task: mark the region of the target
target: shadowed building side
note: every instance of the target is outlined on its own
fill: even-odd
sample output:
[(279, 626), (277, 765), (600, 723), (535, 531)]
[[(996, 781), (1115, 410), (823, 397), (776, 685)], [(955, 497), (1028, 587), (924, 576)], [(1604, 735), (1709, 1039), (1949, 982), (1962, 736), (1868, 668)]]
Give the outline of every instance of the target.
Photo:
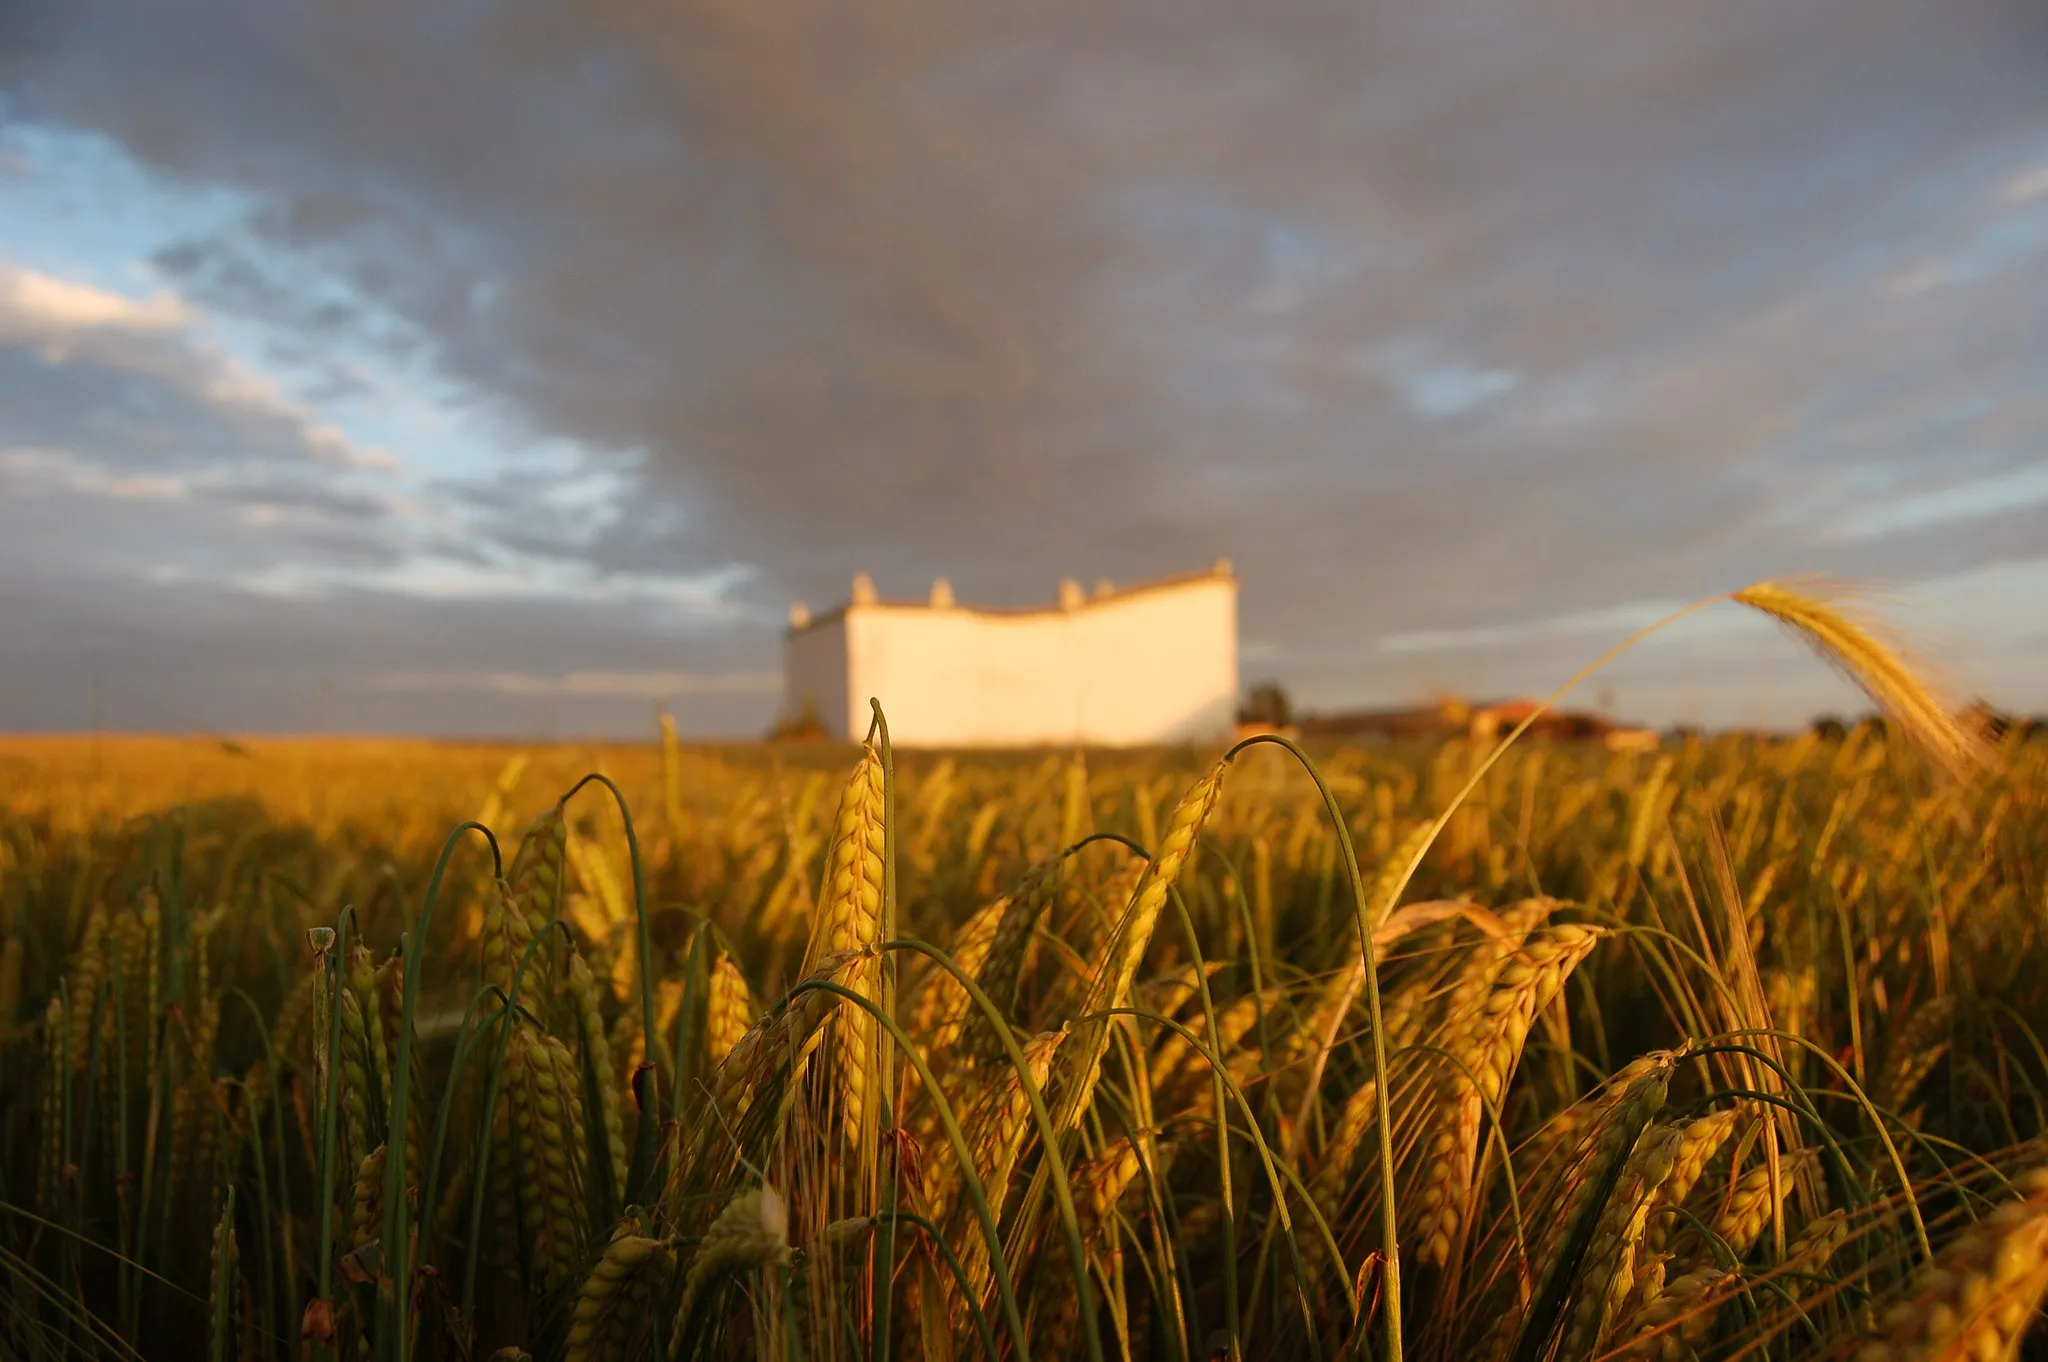
[(811, 709), (833, 738), (859, 738), (869, 723), (868, 697), (879, 697), (889, 718), (892, 741), (909, 746), (1141, 745), (1224, 739), (1232, 733), (1238, 692), (1236, 579), (1226, 559), (1206, 571), (1119, 589), (1100, 581), (1091, 595), (1069, 578), (1056, 605), (1015, 611), (961, 606), (943, 578), (924, 602), (881, 601), (865, 574), (856, 575), (848, 603), (814, 618), (801, 604), (792, 608), (785, 646), (786, 703), (790, 715)]

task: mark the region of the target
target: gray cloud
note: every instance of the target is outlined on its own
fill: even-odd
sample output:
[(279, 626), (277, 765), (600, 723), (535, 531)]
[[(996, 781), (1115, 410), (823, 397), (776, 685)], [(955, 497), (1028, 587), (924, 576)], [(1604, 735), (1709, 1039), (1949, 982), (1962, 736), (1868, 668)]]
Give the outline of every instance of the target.
[(287, 460), (344, 467), (379, 468), (395, 464), (389, 453), (357, 444), (278, 392), (267, 379), (202, 341), (183, 302), (169, 295), (138, 302), (122, 295), (10, 266), (0, 259), (0, 393), (6, 394), (9, 415), (4, 437), (12, 444), (85, 442), (104, 459), (126, 466), (173, 471), (211, 464)]
[[(477, 599), (451, 613), (443, 603), (402, 594), (355, 590), (328, 593), (313, 610), (302, 600), (200, 581), (129, 579), (111, 573), (29, 588), (12, 572), (0, 576), (0, 605), (11, 625), (0, 637), (0, 710), (25, 727), (79, 728), (89, 723), (92, 686), (103, 692), (103, 719), (122, 727), (305, 731), (329, 725), (372, 730), (410, 729), (463, 734), (516, 733), (563, 737), (649, 727), (655, 703), (686, 706), (709, 731), (741, 731), (755, 723), (763, 701), (761, 648), (746, 630), (700, 626), (678, 647), (671, 612), (644, 601)], [(590, 657), (606, 659), (601, 675), (586, 668)]]
[[(361, 395), (361, 378), (321, 352), (340, 340), (431, 371), (507, 439), (575, 441), (610, 494), (564, 507), (542, 474), (438, 489), (475, 531), (469, 547), (629, 574), (757, 567), (732, 595), (766, 618), (789, 596), (832, 600), (856, 566), (905, 593), (946, 572), (969, 600), (1043, 599), (1059, 574), (1145, 576), (1232, 554), (1245, 581), (1245, 629), (1272, 667), (1322, 703), (1441, 683), (1526, 688), (1586, 657), (1583, 636), (1519, 638), (1490, 662), (1378, 650), (1382, 635), (1549, 618), (1636, 600), (1689, 597), (1806, 567), (1911, 580), (2043, 552), (2026, 506), (1855, 538), (1851, 510), (1886, 495), (2008, 473), (2040, 458), (2039, 355), (2048, 350), (2048, 251), (1987, 246), (1987, 222), (2041, 218), (1997, 192), (2048, 158), (2048, 19), (2022, 0), (1830, 0), (1614, 9), (1585, 3), (970, 6), (785, 4), (360, 6), (203, 0), (168, 11), (70, 0), (19, 9), (0, 72), (19, 118), (104, 131), (163, 174), (247, 195), (239, 221), (156, 253), (163, 274), (210, 308), (265, 319), (324, 394)], [(8, 352), (0, 381), (37, 442), (89, 440), (97, 458), (139, 474), (178, 469), (177, 381), (107, 352), (90, 369)], [(635, 640), (594, 628), (546, 635), (557, 669), (617, 672)], [(772, 665), (772, 632), (728, 644), (740, 672)], [(443, 670), (532, 674), (513, 660), (447, 657)]]

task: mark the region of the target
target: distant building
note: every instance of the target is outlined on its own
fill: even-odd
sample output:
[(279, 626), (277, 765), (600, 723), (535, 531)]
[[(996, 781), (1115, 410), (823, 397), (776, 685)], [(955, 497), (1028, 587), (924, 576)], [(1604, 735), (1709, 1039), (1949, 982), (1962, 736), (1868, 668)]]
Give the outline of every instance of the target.
[(1300, 721), (1300, 733), (1308, 738), (1357, 742), (1417, 740), (1440, 741), (1454, 737), (1468, 737), (1476, 743), (1497, 741), (1534, 714), (1527, 736), (1567, 742), (1598, 742), (1615, 751), (1650, 750), (1659, 744), (1659, 735), (1649, 730), (1623, 725), (1600, 713), (1562, 709), (1542, 710), (1537, 700), (1519, 698), (1472, 704), (1448, 697), (1434, 704), (1373, 710), (1358, 710), (1307, 716)]
[(1365, 710), (1352, 710), (1304, 715), (1296, 726), (1303, 739), (1360, 742), (1445, 739), (1457, 732), (1457, 727), (1437, 705)]
[(848, 603), (814, 617), (801, 603), (792, 607), (785, 645), (786, 709), (791, 715), (813, 711), (831, 737), (856, 740), (870, 724), (869, 697), (881, 700), (894, 742), (909, 746), (1141, 745), (1228, 739), (1232, 732), (1238, 699), (1237, 582), (1227, 559), (1205, 571), (1121, 588), (1100, 580), (1091, 594), (1067, 578), (1054, 605), (1023, 609), (977, 608), (958, 604), (946, 579), (937, 581), (924, 601), (884, 601), (865, 574), (856, 574)]

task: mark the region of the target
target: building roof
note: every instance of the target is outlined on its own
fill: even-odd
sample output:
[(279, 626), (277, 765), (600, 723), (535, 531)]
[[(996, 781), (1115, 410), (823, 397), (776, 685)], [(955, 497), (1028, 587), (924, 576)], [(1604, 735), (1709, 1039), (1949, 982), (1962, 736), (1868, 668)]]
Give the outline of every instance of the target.
[(788, 636), (836, 623), (852, 609), (927, 612), (938, 611), (984, 617), (1012, 619), (1034, 616), (1055, 617), (1130, 600), (1134, 597), (1218, 581), (1236, 583), (1230, 559), (1218, 558), (1206, 569), (1162, 577), (1120, 587), (1100, 578), (1092, 594), (1083, 592), (1075, 578), (1062, 579), (1060, 599), (1049, 605), (1021, 607), (993, 607), (962, 605), (955, 601), (947, 578), (939, 578), (930, 597), (922, 600), (882, 599), (873, 594), (873, 586), (864, 572), (855, 575), (851, 600), (813, 615), (800, 604), (792, 605)]

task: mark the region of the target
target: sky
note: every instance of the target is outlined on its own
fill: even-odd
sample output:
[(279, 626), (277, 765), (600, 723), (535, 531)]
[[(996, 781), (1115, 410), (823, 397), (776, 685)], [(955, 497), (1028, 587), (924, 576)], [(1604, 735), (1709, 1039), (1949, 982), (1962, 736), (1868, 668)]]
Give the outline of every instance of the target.
[[(1049, 603), (1062, 576), (1132, 582), (1232, 558), (1240, 578), (1243, 679), (1278, 679), (1309, 709), (1548, 690), (1643, 622), (1754, 579), (1815, 572), (1860, 582), (1959, 691), (2020, 711), (2048, 707), (2048, 11), (2034, 0), (1414, 0), (1410, 3), (828, 0), (183, 0), (16, 0), (0, 9), (0, 730), (109, 728), (645, 736), (665, 705), (689, 734), (757, 734), (779, 708), (781, 631), (791, 600), (828, 607), (866, 570), (886, 595), (920, 597), (944, 574), (964, 603)], [(1840, 680), (1765, 623), (1722, 605), (1624, 655), (1584, 695), (1644, 721), (1782, 725), (1858, 703)]]

